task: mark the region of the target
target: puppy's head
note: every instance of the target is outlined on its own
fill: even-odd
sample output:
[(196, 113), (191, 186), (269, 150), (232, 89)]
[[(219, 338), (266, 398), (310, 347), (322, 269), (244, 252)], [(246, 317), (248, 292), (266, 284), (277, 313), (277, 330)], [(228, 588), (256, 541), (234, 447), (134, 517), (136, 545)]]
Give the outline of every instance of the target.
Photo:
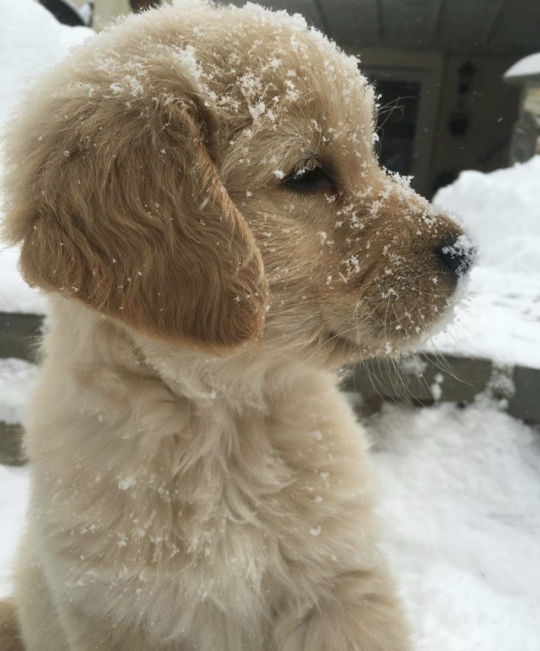
[(222, 183), (216, 167), (217, 111), (206, 102), (184, 58), (160, 39), (168, 36), (167, 16), (158, 16), (158, 22), (140, 20), (92, 39), (30, 93), (21, 118), (5, 144), (10, 172), (5, 183), (7, 215), (4, 231), (9, 242), (22, 242), (20, 267), (28, 284), (75, 299), (147, 336), (219, 353), (248, 340), (260, 339), (267, 300), (267, 287), (261, 257), (247, 224)]
[(29, 284), (68, 295), (146, 335), (219, 353), (262, 335), (268, 351), (319, 357), (334, 364), (395, 349), (414, 340), (440, 317), (470, 261), (470, 249), (458, 226), (411, 191), (406, 182), (379, 169), (374, 151), (374, 92), (357, 70), (357, 63), (300, 20), (254, 7), (241, 10), (192, 5), (190, 9), (166, 8), (137, 17), (93, 39), (33, 92), (31, 107), (7, 143), (13, 169), (7, 184), (9, 210), (5, 231), (12, 242), (22, 241), (21, 267)]

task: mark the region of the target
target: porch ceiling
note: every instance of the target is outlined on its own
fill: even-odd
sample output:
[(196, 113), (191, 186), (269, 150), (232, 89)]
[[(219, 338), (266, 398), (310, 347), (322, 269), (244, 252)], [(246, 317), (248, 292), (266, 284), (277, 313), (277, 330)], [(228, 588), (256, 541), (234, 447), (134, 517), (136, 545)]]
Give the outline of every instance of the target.
[[(257, 0), (258, 4), (277, 9), (286, 9), (291, 12), (303, 14), (309, 22), (325, 32), (342, 46), (352, 50), (371, 48), (444, 52), (471, 55), (524, 55), (540, 50), (540, 0)], [(244, 0), (233, 0), (233, 4), (240, 6), (244, 4)]]

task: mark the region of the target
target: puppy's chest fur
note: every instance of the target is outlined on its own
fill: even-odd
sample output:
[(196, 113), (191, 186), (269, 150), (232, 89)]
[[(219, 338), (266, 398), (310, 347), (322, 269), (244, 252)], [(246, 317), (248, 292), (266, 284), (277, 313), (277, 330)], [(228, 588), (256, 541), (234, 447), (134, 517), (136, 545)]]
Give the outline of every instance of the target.
[[(369, 474), (365, 467), (365, 444), (363, 435), (331, 379), (314, 374), (305, 382), (259, 408), (231, 409), (228, 399), (218, 397), (199, 405), (175, 398), (156, 383), (138, 383), (138, 390), (110, 385), (77, 387), (77, 399), (63, 397), (73, 408), (58, 421), (54, 441), (33, 437), (28, 446), (36, 458), (47, 462), (35, 465), (35, 497), (46, 540), (54, 540), (63, 581), (72, 587), (74, 600), (95, 591), (95, 598), (116, 618), (133, 611), (134, 602), (161, 635), (180, 635), (201, 608), (237, 614), (241, 619), (263, 621), (283, 593), (297, 592), (302, 600), (310, 587), (296, 584), (290, 568), (301, 568), (317, 582), (313, 567), (328, 568), (355, 543), (362, 549), (362, 535), (356, 526), (348, 526), (347, 536), (336, 535), (336, 524), (356, 518), (370, 501)], [(178, 605), (184, 614), (167, 616), (172, 603)]]

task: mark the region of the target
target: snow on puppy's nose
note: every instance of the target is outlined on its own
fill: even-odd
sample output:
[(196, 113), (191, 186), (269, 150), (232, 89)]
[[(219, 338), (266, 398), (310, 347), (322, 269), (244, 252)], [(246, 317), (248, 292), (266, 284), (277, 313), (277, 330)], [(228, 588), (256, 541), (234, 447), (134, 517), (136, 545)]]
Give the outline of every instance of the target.
[(464, 276), (470, 270), (477, 260), (477, 250), (466, 235), (462, 234), (453, 241), (444, 245), (436, 250), (436, 254), (445, 267), (450, 270), (458, 277)]

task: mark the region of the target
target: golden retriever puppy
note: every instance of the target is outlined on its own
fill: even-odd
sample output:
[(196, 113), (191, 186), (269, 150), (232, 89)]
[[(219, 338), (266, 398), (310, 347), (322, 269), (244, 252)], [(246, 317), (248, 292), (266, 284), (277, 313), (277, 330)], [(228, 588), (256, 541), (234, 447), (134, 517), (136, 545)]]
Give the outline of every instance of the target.
[(49, 293), (53, 325), (44, 342), (44, 360), (26, 440), (33, 478), (29, 524), (19, 555), (14, 601), (24, 649), (36, 651), (406, 651), (409, 634), (378, 541), (366, 438), (338, 389), (336, 368), (369, 356), (392, 353), (414, 341), (440, 318), (471, 258), (466, 239), (454, 222), (413, 193), (406, 182), (379, 169), (374, 151), (374, 93), (352, 59), (298, 18), (249, 6), (241, 10), (192, 3), (184, 7), (166, 7), (127, 20), (87, 42), (28, 95), (23, 113), (9, 136), (5, 234), (10, 243), (22, 243), (21, 268), (28, 283)]

